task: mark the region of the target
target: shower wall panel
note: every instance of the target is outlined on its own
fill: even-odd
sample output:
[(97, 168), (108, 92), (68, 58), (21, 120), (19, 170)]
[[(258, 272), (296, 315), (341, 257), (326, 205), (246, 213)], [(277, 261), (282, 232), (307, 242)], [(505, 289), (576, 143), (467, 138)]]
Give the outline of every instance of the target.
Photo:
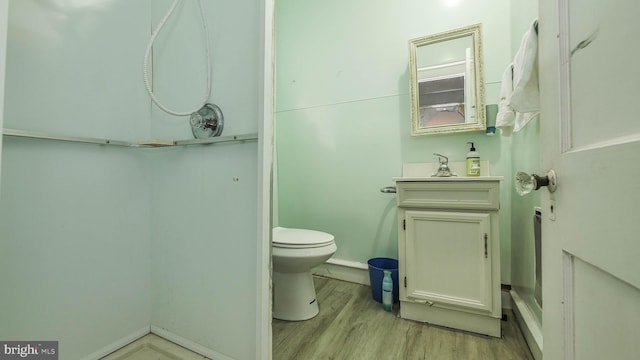
[[(60, 359), (78, 359), (97, 355), (97, 351), (150, 328), (150, 214), (149, 169), (144, 150), (4, 137), (0, 209), (0, 340), (59, 340)], [(10, 2), (9, 11), (4, 127), (65, 135), (131, 140), (149, 137), (150, 105), (141, 82), (141, 66), (144, 47), (149, 36), (149, 0), (58, 1), (20, 0)]]
[[(262, 76), (260, 72), (262, 67), (261, 38), (262, 11), (258, 0), (238, 0), (234, 1), (206, 0), (204, 6), (208, 29), (212, 70), (211, 96), (207, 100), (221, 107), (225, 120), (223, 136), (253, 132), (257, 132), (259, 110), (258, 106), (262, 101)], [(154, 93), (163, 105), (175, 111), (184, 112), (198, 109), (205, 99), (206, 79), (206, 39), (201, 25), (200, 14), (196, 1), (184, 1), (168, 20), (155, 41), (153, 52), (153, 79)], [(154, 105), (152, 111), (151, 133), (153, 138), (187, 139), (193, 137), (189, 123), (189, 117), (178, 117), (167, 114)], [(153, 24), (154, 29), (171, 4), (172, 0), (152, 1)]]
[(147, 160), (141, 154), (134, 156), (126, 149), (89, 145), (63, 144), (46, 141), (4, 138), (0, 211), (0, 282), (2, 286), (0, 302), (0, 340), (59, 340), (60, 359), (80, 359), (148, 327), (150, 314), (149, 201)]
[(137, 140), (147, 137), (149, 132), (149, 102), (142, 80), (142, 61), (149, 34), (149, 3), (143, 0), (52, 1), (22, 0), (10, 2), (7, 58), (5, 127), (58, 134), (127, 140)]
[(232, 144), (180, 149), (168, 149), (155, 153), (152, 195), (152, 216), (154, 225), (152, 231), (152, 326), (215, 351), (207, 354), (209, 358), (222, 358), (219, 353), (234, 359), (255, 359), (256, 297), (256, 252), (257, 214), (256, 206), (257, 190), (257, 142), (242, 144)]
[[(152, 184), (152, 327), (178, 339), (185, 339), (212, 351), (209, 358), (256, 359), (256, 308), (258, 273), (256, 265), (258, 162), (258, 142), (246, 142), (195, 147), (154, 149)], [(221, 107), (225, 118), (223, 136), (258, 132), (258, 124), (261, 119), (263, 56), (261, 52), (262, 17), (261, 2), (254, 0), (223, 1), (210, 0), (204, 2), (211, 46), (212, 80), (212, 93), (209, 101)], [(204, 38), (197, 2), (186, 1), (181, 4), (160, 34), (154, 46), (154, 90), (163, 104), (175, 111), (187, 111), (203, 101), (206, 75)], [(189, 118), (171, 116), (152, 106), (152, 138), (192, 139)], [(170, 6), (172, 1), (153, 1), (152, 8), (154, 28)]]

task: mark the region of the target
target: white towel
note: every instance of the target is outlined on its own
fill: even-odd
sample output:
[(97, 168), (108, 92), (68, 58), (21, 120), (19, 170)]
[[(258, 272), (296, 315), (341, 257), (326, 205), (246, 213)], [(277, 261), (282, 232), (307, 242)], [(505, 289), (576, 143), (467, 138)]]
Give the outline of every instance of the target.
[(510, 102), (513, 86), (513, 64), (509, 64), (503, 73), (500, 94), (500, 100), (498, 106), (498, 112), (496, 118), (496, 128), (500, 129), (502, 135), (511, 137), (515, 123), (515, 111), (510, 107)]
[(514, 132), (520, 131), (527, 123), (536, 118), (539, 114), (538, 62), (537, 57), (538, 42), (537, 33), (535, 29), (536, 20), (531, 25), (529, 29), (522, 38), (521, 44), (514, 58), (514, 63), (509, 66), (503, 75), (500, 104), (498, 116), (496, 120), (496, 127), (501, 129), (502, 136), (509, 136)]
[(538, 42), (534, 22), (522, 39), (521, 45), (514, 58), (513, 69), (513, 90), (510, 103), (511, 107), (518, 112), (524, 113), (535, 111), (539, 111), (538, 71), (537, 55)]

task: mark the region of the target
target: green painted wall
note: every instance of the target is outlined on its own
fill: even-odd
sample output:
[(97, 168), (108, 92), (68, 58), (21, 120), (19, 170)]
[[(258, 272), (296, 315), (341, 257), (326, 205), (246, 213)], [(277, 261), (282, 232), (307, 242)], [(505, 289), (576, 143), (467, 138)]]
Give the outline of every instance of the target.
[(335, 235), (338, 248), (335, 258), (364, 263), (371, 257), (382, 256), (397, 257), (397, 225), (394, 195), (380, 193), (379, 189), (393, 184), (390, 178), (401, 175), (402, 162), (435, 162), (434, 152), (445, 154), (453, 161), (463, 161), (468, 151), (466, 141), (475, 141), (483, 159), (490, 161), (492, 174), (505, 176), (501, 198), (501, 218), (502, 282), (510, 282), (511, 196), (511, 139), (475, 133), (410, 137), (408, 45), (410, 39), (482, 22), (487, 103), (497, 103), (502, 72), (512, 58), (511, 43), (510, 0), (492, 0), (465, 2), (465, 8), (449, 7), (442, 1), (413, 0), (400, 2), (376, 1), (322, 1), (278, 0), (276, 4), (276, 83), (277, 215), (278, 225), (322, 230)]
[[(541, 323), (541, 309), (536, 303), (533, 296), (535, 281), (535, 257), (533, 219), (534, 207), (541, 205), (540, 192), (534, 192), (523, 197), (519, 196), (512, 187), (511, 205), (512, 221), (511, 237), (512, 241), (511, 261), (512, 265), (511, 279), (512, 285), (531, 310), (537, 316), (537, 320)], [(514, 172), (521, 171), (540, 174), (544, 169), (540, 169), (540, 132), (539, 121), (532, 121), (521, 131), (513, 134), (513, 140), (512, 167)], [(511, 25), (513, 55), (515, 55), (523, 36), (538, 13), (538, 7), (537, 2), (522, 0), (512, 0)]]

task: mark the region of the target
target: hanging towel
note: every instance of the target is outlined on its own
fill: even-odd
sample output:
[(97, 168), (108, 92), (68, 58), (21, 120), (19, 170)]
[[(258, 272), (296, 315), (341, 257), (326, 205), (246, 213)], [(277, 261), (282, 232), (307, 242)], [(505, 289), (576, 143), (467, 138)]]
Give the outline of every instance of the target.
[(496, 128), (500, 129), (502, 136), (511, 136), (514, 129), (516, 113), (510, 105), (509, 105), (513, 87), (513, 64), (509, 64), (503, 73), (500, 94), (500, 100), (498, 106), (498, 112), (496, 118)]
[(538, 37), (536, 29), (537, 20), (530, 25), (528, 30), (523, 37), (520, 47), (514, 58), (513, 69), (513, 90), (509, 104), (516, 112), (516, 117), (513, 131), (516, 132), (523, 128), (527, 123), (537, 117), (540, 109), (539, 100), (538, 71)]
[(538, 62), (537, 57), (538, 42), (537, 33), (537, 20), (535, 20), (523, 37), (519, 48), (514, 58), (514, 62), (505, 69), (502, 80), (500, 96), (499, 110), (496, 121), (496, 127), (500, 129), (503, 136), (511, 136), (513, 132), (521, 130), (527, 123), (536, 118), (539, 114)]
[(514, 58), (513, 67), (513, 90), (510, 103), (511, 107), (518, 112), (525, 113), (539, 110), (538, 75), (538, 68), (537, 57), (538, 41), (536, 32), (534, 22), (522, 39), (521, 45)]

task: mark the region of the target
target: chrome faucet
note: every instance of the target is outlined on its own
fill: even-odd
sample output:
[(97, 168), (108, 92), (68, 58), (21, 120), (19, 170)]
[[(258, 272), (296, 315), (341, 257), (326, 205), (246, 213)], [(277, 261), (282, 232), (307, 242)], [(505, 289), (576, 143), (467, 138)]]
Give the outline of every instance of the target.
[(434, 177), (448, 177), (457, 176), (457, 174), (453, 173), (450, 169), (448, 165), (448, 157), (445, 156), (441, 154), (435, 153), (433, 154), (437, 156), (438, 156), (439, 164), (439, 165), (438, 169), (436, 173), (431, 176)]

